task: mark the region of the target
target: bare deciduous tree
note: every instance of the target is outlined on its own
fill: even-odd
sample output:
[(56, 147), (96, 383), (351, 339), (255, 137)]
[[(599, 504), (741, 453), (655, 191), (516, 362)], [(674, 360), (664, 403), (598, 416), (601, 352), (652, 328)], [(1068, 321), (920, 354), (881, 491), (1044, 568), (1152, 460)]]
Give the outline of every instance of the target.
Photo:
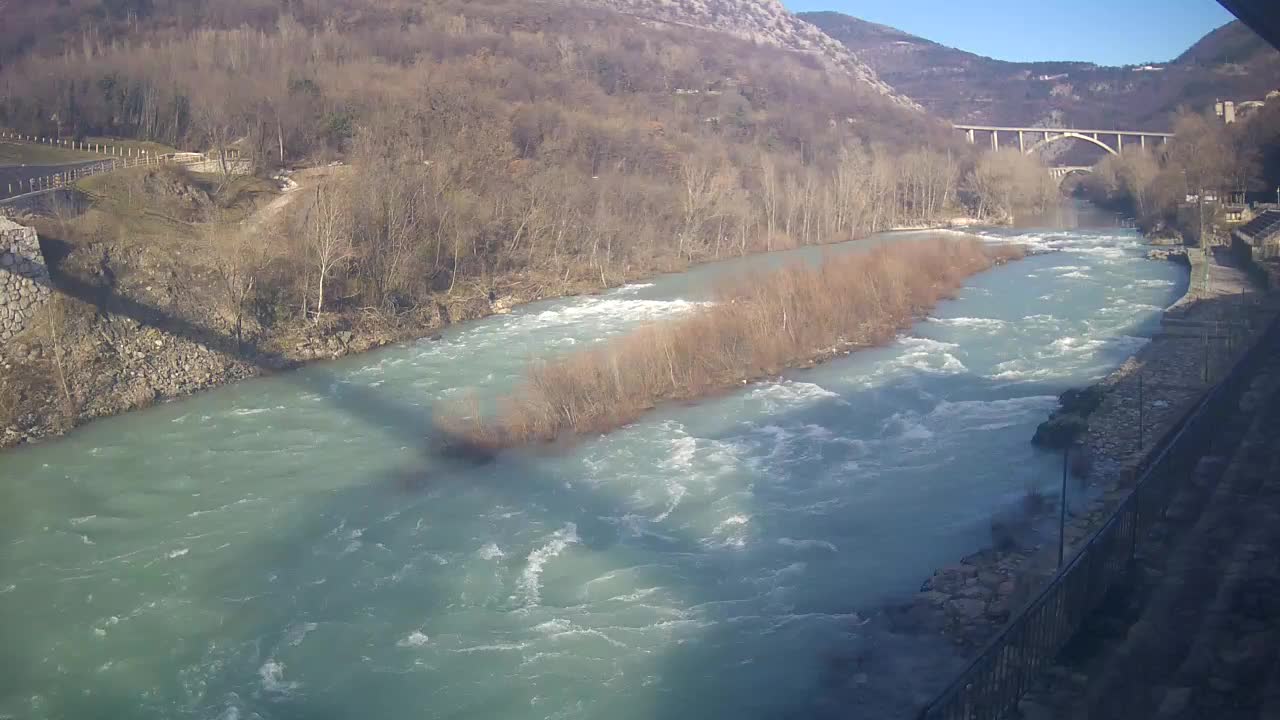
[(352, 240), (352, 220), (345, 190), (339, 182), (333, 181), (319, 185), (310, 198), (305, 211), (303, 230), (309, 261), (316, 273), (317, 285), (314, 320), (318, 323), (325, 306), (326, 284), (336, 270), (341, 268), (354, 257), (354, 248)]
[(207, 259), (214, 271), (216, 288), (232, 326), (238, 349), (243, 348), (244, 322), (249, 302), (270, 258), (270, 243), (263, 228), (259, 226), (240, 226), (228, 222), (225, 213), (215, 213), (210, 215), (200, 233)]

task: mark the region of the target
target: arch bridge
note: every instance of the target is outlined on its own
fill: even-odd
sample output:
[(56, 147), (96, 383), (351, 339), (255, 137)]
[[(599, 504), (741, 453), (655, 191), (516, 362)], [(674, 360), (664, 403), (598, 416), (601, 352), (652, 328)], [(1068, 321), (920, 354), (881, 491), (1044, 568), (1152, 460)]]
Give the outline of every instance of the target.
[(1092, 173), (1094, 168), (1087, 166), (1055, 166), (1048, 169), (1052, 178), (1060, 182), (1073, 173)]
[(1001, 135), (1011, 139), (1016, 137), (1019, 151), (1030, 154), (1051, 143), (1069, 139), (1075, 139), (1093, 144), (1113, 155), (1122, 155), (1126, 146), (1136, 144), (1145, 149), (1148, 145), (1165, 144), (1174, 133), (1140, 131), (1055, 128), (1011, 127), (955, 124), (954, 129), (964, 132), (969, 143), (975, 144), (978, 134), (989, 134), (992, 150), (998, 150), (1001, 146)]

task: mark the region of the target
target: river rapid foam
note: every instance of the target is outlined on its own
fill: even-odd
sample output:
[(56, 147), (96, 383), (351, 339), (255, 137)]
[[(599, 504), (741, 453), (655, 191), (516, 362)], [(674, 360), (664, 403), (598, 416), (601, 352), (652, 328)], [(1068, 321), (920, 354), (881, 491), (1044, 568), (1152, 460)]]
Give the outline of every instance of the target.
[[(710, 281), (728, 271), (712, 266), (595, 296), (543, 302), (450, 330), (437, 342), (425, 341), (240, 385), (92, 425), (62, 440), (0, 456), (6, 492), (0, 550), (0, 612), (7, 622), (0, 716), (79, 716), (103, 711), (140, 718), (333, 715), (375, 718), (759, 718), (858, 711), (873, 717), (901, 716), (948, 671), (946, 645), (882, 635), (870, 620), (883, 603), (911, 594), (932, 571), (989, 542), (989, 519), (1034, 486), (1052, 485), (1057, 465), (1026, 442), (1061, 390), (1100, 377), (1146, 341), (1160, 313), (1187, 283), (1181, 267), (1147, 261), (1136, 234), (1111, 231), (983, 231), (988, 242), (1025, 242), (1046, 252), (983, 274), (892, 343), (696, 404), (665, 407), (617, 432), (562, 447), (510, 452), (479, 468), (429, 454), (431, 409), (469, 392), (488, 399), (509, 390), (529, 360), (613, 337), (648, 320), (674, 316), (707, 301)], [(734, 271), (781, 262), (774, 257), (734, 261)]]

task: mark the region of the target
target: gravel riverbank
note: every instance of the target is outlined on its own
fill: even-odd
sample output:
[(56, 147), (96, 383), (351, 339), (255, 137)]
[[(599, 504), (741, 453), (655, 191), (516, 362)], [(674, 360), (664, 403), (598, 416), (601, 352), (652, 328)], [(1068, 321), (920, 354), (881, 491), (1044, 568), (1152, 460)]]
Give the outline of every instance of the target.
[[(1185, 296), (1164, 313), (1161, 330), (1130, 359), (1100, 382), (1105, 398), (1090, 417), (1085, 449), (1090, 460), (1079, 498), (1069, 501), (1065, 539), (1068, 559), (1105, 521), (1129, 493), (1149, 450), (1174, 428), (1218, 378), (1222, 377), (1280, 309), (1275, 296), (1261, 292), (1225, 253), (1194, 258), (1191, 284)], [(1057, 562), (1057, 500), (1028, 496), (1022, 527), (993, 529), (993, 539), (1001, 545), (972, 554), (956, 564), (935, 571), (912, 600), (889, 611), (897, 629), (908, 632), (940, 632), (965, 652), (981, 647), (1055, 571)], [(1196, 282), (1207, 274), (1209, 283)]]

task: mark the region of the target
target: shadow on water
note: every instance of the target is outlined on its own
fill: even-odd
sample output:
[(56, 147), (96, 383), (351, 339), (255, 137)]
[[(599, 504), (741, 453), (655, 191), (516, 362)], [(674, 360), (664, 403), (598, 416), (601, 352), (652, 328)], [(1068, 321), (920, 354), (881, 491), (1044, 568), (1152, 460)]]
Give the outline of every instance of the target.
[[(194, 582), (189, 595), (223, 599), (237, 606), (219, 626), (185, 634), (155, 670), (158, 676), (178, 668), (208, 667), (196, 695), (186, 698), (204, 715), (231, 701), (244, 709), (277, 718), (397, 717), (404, 714), (396, 688), (400, 675), (349, 672), (345, 683), (284, 697), (243, 697), (246, 688), (257, 686), (275, 647), (286, 645), (299, 623), (342, 623), (352, 618), (380, 612), (366, 603), (386, 569), (376, 567), (356, 581), (371, 584), (335, 591), (325, 586), (333, 555), (317, 552), (317, 545), (339, 541), (335, 528), (360, 527), (365, 546), (385, 546), (399, 563), (398, 543), (407, 543), (407, 517), (430, 518), (434, 500), (444, 494), (473, 494), (472, 535), (484, 537), (484, 505), (520, 507), (532, 523), (551, 530), (573, 522), (585, 551), (601, 556), (608, 567), (627, 567), (648, 561), (647, 548), (628, 542), (621, 527), (606, 520), (626, 513), (626, 497), (577, 483), (571, 490), (522, 452), (505, 453), (490, 464), (478, 465), (438, 456), (428, 444), (429, 414), (372, 388), (348, 384), (333, 393), (338, 378), (320, 365), (278, 375), (332, 402), (336, 409), (393, 432), (411, 447), (422, 447), (420, 463), (368, 478), (367, 483), (327, 494), (317, 502), (300, 504), (264, 537)], [(811, 657), (787, 659), (799, 671), (781, 687), (760, 676), (750, 698), (715, 673), (741, 640), (739, 624), (723, 617), (706, 625), (695, 639), (667, 646), (659, 666), (660, 683), (650, 694), (654, 719), (719, 714), (727, 704), (753, 717), (903, 717), (951, 677), (960, 659), (943, 643), (889, 628), (878, 609), (898, 596), (889, 589), (874, 601), (842, 603), (835, 594), (801, 608), (778, 608), (779, 616), (813, 612), (841, 618), (842, 629), (813, 638)], [(55, 281), (57, 291), (270, 370), (283, 364), (283, 358), (241, 348), (232, 336), (200, 326), (79, 279), (60, 275)], [(454, 579), (439, 567), (410, 567), (411, 580), (392, 600), (424, 619), (444, 610), (459, 592)], [(139, 716), (138, 689), (114, 686), (110, 697), (65, 694), (49, 714), (82, 717)], [(672, 550), (697, 556), (702, 576), (731, 578), (743, 570), (738, 551), (706, 548), (701, 539), (683, 529), (663, 527)], [(839, 434), (860, 396), (831, 399), (779, 413), (771, 421), (785, 427), (817, 425)], [(22, 669), (34, 667), (46, 648), (2, 642), (9, 695), (23, 692)], [(465, 711), (472, 717), (527, 714), (528, 710), (486, 697), (484, 682), (477, 682), (474, 704)], [(675, 590), (682, 608), (724, 601), (711, 583), (689, 581)], [(971, 376), (968, 393), (975, 399), (1001, 395), (994, 383)], [(885, 398), (922, 389), (904, 380), (876, 390)], [(1061, 387), (1022, 385), (1019, 395), (1055, 394)], [(714, 440), (738, 439), (744, 431), (740, 426), (707, 437)], [(246, 567), (274, 567), (272, 577), (246, 577)], [(430, 687), (439, 669), (423, 669), (419, 682)], [(954, 561), (964, 548), (950, 547), (937, 550)], [(246, 598), (226, 599), (230, 588), (247, 590)], [(921, 529), (907, 524), (899, 530), (905, 540)], [(352, 664), (359, 655), (359, 639), (352, 638)], [(857, 543), (856, 528), (848, 528), (848, 543)], [(837, 580), (855, 587), (860, 578), (846, 577)], [(168, 706), (155, 709), (155, 717), (171, 714)], [(827, 518), (830, 528), (837, 528), (840, 518)], [(759, 507), (756, 514), (766, 518), (770, 509)], [(923, 388), (945, 398), (941, 388)], [(524, 557), (504, 561), (519, 565)]]
[[(404, 714), (390, 688), (359, 687), (348, 693), (257, 698), (239, 696), (259, 684), (272, 648), (288, 641), (287, 634), (301, 622), (339, 622), (378, 610), (365, 604), (368, 592), (330, 591), (324, 585), (332, 556), (315, 550), (341, 526), (369, 528), (363, 542), (393, 549), (394, 538), (377, 539), (380, 527), (392, 535), (404, 532), (386, 512), (430, 514), (434, 497), (453, 492), (484, 493), (492, 506), (502, 504), (522, 508), (533, 522), (552, 529), (573, 522), (586, 551), (611, 555), (623, 566), (640, 562), (618, 539), (621, 531), (603, 520), (618, 515), (622, 498), (608, 498), (581, 488), (570, 492), (562, 481), (521, 462), (519, 453), (507, 453), (495, 461), (478, 465), (443, 456), (429, 443), (430, 413), (396, 399), (392, 394), (356, 384), (338, 384), (338, 377), (321, 364), (277, 373), (276, 369), (289, 364), (285, 358), (242, 345), (229, 334), (197, 324), (115, 292), (111, 287), (54, 271), (53, 290), (97, 307), (102, 314), (124, 317), (250, 363), (327, 400), (337, 410), (394, 433), (406, 445), (419, 448), (419, 462), (368, 478), (366, 483), (326, 495), (318, 504), (303, 503), (270, 530), (269, 537), (246, 548), (182, 592), (195, 598), (218, 598), (237, 607), (212, 629), (182, 632), (157, 666), (137, 669), (151, 677), (150, 689), (98, 683), (94, 695), (68, 692), (46, 699), (44, 710), (55, 716), (94, 718), (171, 716), (174, 697), (185, 694), (187, 710), (197, 706), (201, 715), (229, 702), (279, 718), (396, 717)], [(30, 681), (48, 648), (38, 647), (38, 636), (0, 642), (6, 671), (4, 695), (18, 699), (31, 691)], [(429, 566), (414, 570), (413, 597), (402, 599), (422, 618), (442, 610), (458, 590)], [(210, 676), (199, 680), (195, 698), (185, 679), (171, 677), (176, 670), (207, 666)], [(61, 489), (84, 497), (73, 504), (91, 509), (101, 503), (91, 485)], [(488, 707), (482, 691), (476, 698), (476, 717), (513, 709)], [(572, 494), (572, 500), (553, 510), (545, 500)], [(254, 577), (246, 568), (276, 568), (271, 577)], [(693, 552), (697, 538), (674, 538), (675, 543)], [(228, 592), (247, 593), (245, 598), (228, 598)], [(484, 536), (478, 524), (473, 535)]]
[[(263, 350), (239, 341), (229, 333), (195, 323), (166, 310), (120, 294), (107, 282), (92, 282), (57, 270), (55, 265), (51, 269), (53, 291), (95, 307), (101, 316), (115, 316), (127, 318), (139, 324), (191, 342), (203, 344), (211, 350), (255, 366), (261, 371), (300, 385), (305, 390), (323, 395), (341, 411), (376, 425), (394, 429), (407, 444), (421, 445), (430, 428), (430, 419), (420, 409), (399, 401), (389, 394), (349, 384), (339, 394), (330, 391), (339, 378), (319, 364), (298, 368), (295, 362), (277, 353)], [(0, 273), (8, 273), (8, 269), (0, 268)]]
[[(205, 345), (210, 349), (256, 366), (262, 371), (296, 384), (303, 390), (327, 399), (339, 411), (395, 433), (406, 446), (419, 448), (424, 462), (433, 455), (429, 442), (430, 416), (422, 410), (371, 388), (346, 383), (337, 391), (338, 377), (321, 365), (278, 371), (293, 364), (287, 358), (243, 344), (228, 333), (194, 323), (165, 310), (117, 293), (108, 283), (91, 282), (57, 270), (55, 263), (51, 268), (51, 290), (95, 307), (101, 315), (123, 317), (176, 337)], [(6, 639), (0, 646), (1, 665), (8, 669), (0, 688), (9, 688), (4, 694), (17, 698), (24, 691), (23, 672), (37, 665), (46, 648), (20, 647), (18, 639)], [(370, 478), (370, 488), (354, 491), (334, 506), (339, 508), (359, 503), (359, 496), (365, 492), (401, 492), (418, 490), (431, 482), (422, 469), (423, 462), (380, 478)], [(115, 698), (83, 697), (75, 708), (67, 708), (69, 717), (111, 717), (134, 716), (139, 698), (135, 695)], [(288, 556), (305, 557), (308, 538), (314, 538), (322, 519), (300, 520), (298, 526), (260, 550), (288, 562)], [(100, 503), (92, 485), (69, 485), (58, 490), (81, 497), (74, 505), (89, 508)], [(23, 525), (14, 514), (15, 522), (5, 522), (1, 531), (5, 544), (15, 542), (18, 529)], [(226, 585), (212, 584), (205, 591), (215, 595), (237, 582), (235, 570), (221, 576)], [(6, 502), (5, 515), (22, 512), (13, 502)], [(52, 252), (56, 257), (60, 249), (55, 245)], [(216, 634), (205, 641), (216, 643)], [(0, 273), (11, 272), (6, 268), (0, 268)]]
[[(672, 647), (665, 657), (662, 675), (665, 682), (653, 718), (709, 716), (719, 702), (733, 706), (733, 716), (767, 718), (908, 718), (963, 667), (964, 655), (944, 638), (926, 628), (905, 626), (900, 618), (890, 617), (890, 609), (909, 599), (934, 570), (991, 544), (989, 514), (969, 521), (940, 517), (932, 481), (972, 484), (974, 479), (946, 470), (945, 465), (970, 466), (948, 454), (927, 484), (897, 498), (914, 506), (902, 510), (905, 521), (885, 531), (853, 526), (840, 506), (807, 519), (801, 529), (795, 520), (781, 520), (843, 550), (875, 546), (876, 558), (846, 563), (809, 561), (809, 581), (827, 586), (822, 593), (804, 592), (802, 584), (793, 605), (782, 605), (758, 646), (770, 649), (769, 637), (796, 633), (806, 639), (803, 644), (780, 642), (771, 649), (803, 648), (809, 654), (785, 658), (789, 667), (803, 669), (784, 678), (761, 675), (753, 685), (741, 684), (735, 689), (751, 688), (751, 697), (735, 696), (716, 672), (724, 666), (717, 654), (742, 642), (739, 623), (722, 621), (709, 626), (698, 640)], [(880, 386), (804, 405), (769, 417), (770, 424), (786, 429), (823, 428), (835, 437), (865, 435), (865, 428), (851, 432), (851, 417), (863, 412), (879, 413), (883, 407), (901, 407), (900, 398), (929, 398), (929, 402), (999, 400), (1011, 396), (1008, 385), (970, 374), (931, 377), (926, 375), (903, 377)], [(1053, 383), (1019, 383), (1018, 397), (1053, 395), (1063, 388)], [(879, 575), (888, 565), (909, 569), (882, 573), (901, 578), (869, 592), (866, 571)], [(820, 460), (828, 470), (844, 465), (846, 445), (826, 444), (832, 454)], [(775, 499), (757, 488), (757, 514), (769, 522)], [(750, 427), (731, 427), (707, 439), (735, 441), (752, 432)], [(1023, 485), (1003, 499), (991, 501), (991, 515), (1019, 501)], [(796, 631), (791, 625), (795, 616), (819, 618), (811, 631)], [(780, 467), (789, 487), (816, 485), (813, 477), (792, 477)], [(860, 480), (857, 469), (847, 471), (841, 482), (856, 485)], [(1056, 483), (1051, 472), (1042, 478), (1032, 473), (1027, 482)], [(777, 658), (743, 658), (776, 669)], [(788, 373), (787, 378), (803, 382), (806, 371)], [(947, 390), (958, 383), (965, 385), (961, 395)], [(921, 544), (941, 538), (941, 542), (922, 549)]]
[[(349, 685), (286, 696), (254, 696), (253, 688), (268, 680), (272, 649), (286, 644), (299, 623), (333, 623), (380, 612), (368, 602), (385, 567), (361, 581), (369, 585), (332, 591), (324, 586), (334, 555), (316, 551), (319, 544), (337, 542), (336, 527), (363, 527), (365, 545), (384, 545), (395, 558), (397, 541), (406, 541), (404, 516), (431, 517), (432, 501), (444, 493), (479, 493), (483, 504), (521, 507), (530, 522), (551, 530), (573, 522), (583, 550), (602, 557), (607, 567), (631, 567), (651, 560), (646, 547), (628, 542), (621, 527), (607, 520), (627, 513), (627, 499), (579, 484), (570, 490), (519, 452), (506, 453), (492, 463), (477, 465), (441, 457), (428, 446), (428, 414), (373, 388), (347, 384), (334, 393), (338, 378), (320, 365), (278, 375), (332, 402), (336, 409), (393, 432), (407, 444), (421, 448), (421, 462), (369, 478), (365, 484), (327, 494), (317, 502), (301, 502), (264, 536), (184, 589), (184, 596), (214, 598), (236, 607), (214, 626), (178, 633), (174, 646), (140, 671), (151, 676), (150, 690), (99, 683), (93, 696), (69, 692), (48, 700), (45, 709), (54, 715), (82, 717), (163, 716), (172, 712), (171, 700), (182, 695), (203, 714), (225, 704), (279, 718), (398, 717), (397, 676), (351, 671)], [(726, 701), (745, 710), (757, 706), (755, 699), (709, 695), (707, 687), (727, 689), (706, 671), (737, 640), (732, 619), (717, 619), (695, 639), (668, 647), (661, 665), (661, 686), (652, 692), (653, 718), (688, 716), (690, 706), (718, 712)], [(195, 324), (78, 278), (58, 275), (56, 290), (105, 310), (271, 370), (283, 363), (280, 357), (241, 348), (232, 336)], [(433, 566), (412, 567), (411, 595), (392, 600), (424, 618), (443, 611), (458, 591), (454, 579)], [(664, 528), (668, 551), (697, 556), (701, 575), (730, 580), (744, 570), (739, 553), (728, 549), (707, 549), (701, 539), (678, 528)], [(46, 650), (32, 639), (4, 643), (7, 694), (16, 698), (26, 691), (23, 669), (37, 667)], [(861, 636), (852, 619), (848, 635), (815, 650), (816, 658), (796, 660), (834, 682), (850, 661), (844, 644)], [(691, 581), (672, 589), (681, 608), (724, 601), (707, 584)], [(837, 427), (841, 408), (824, 404), (776, 418), (777, 422), (829, 423)], [(476, 717), (528, 712), (488, 697), (478, 686), (475, 703), (467, 712)], [(192, 679), (172, 677), (180, 668), (209, 668), (194, 690), (186, 687)], [(66, 490), (84, 494), (83, 506), (94, 507), (92, 486)], [(823, 707), (820, 695), (794, 712), (806, 714)], [(487, 518), (477, 513), (471, 532), (483, 537)], [(814, 612), (847, 614), (859, 607), (814, 608)], [(253, 577), (249, 568), (274, 568), (271, 577)], [(792, 714), (788, 706), (771, 697), (780, 717)], [(162, 687), (182, 684), (169, 696)], [(420, 682), (432, 683), (429, 673)]]

